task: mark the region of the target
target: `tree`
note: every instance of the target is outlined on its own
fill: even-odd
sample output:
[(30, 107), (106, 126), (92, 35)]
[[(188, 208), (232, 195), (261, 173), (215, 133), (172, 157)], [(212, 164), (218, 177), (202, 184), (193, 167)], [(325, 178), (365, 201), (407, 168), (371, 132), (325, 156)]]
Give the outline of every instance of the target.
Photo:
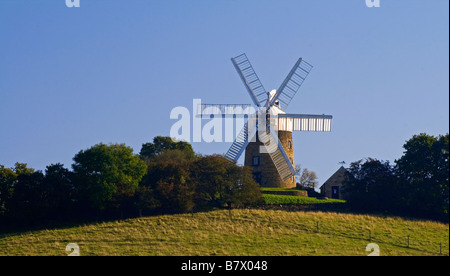
[(41, 219), (45, 218), (49, 207), (49, 199), (45, 187), (44, 174), (40, 171), (30, 172), (29, 170), (26, 172), (18, 170), (20, 173), (17, 177), (17, 181), (14, 186), (14, 192), (9, 205), (11, 215), (18, 221), (26, 221), (37, 222)]
[(118, 208), (123, 207), (126, 202), (133, 197), (140, 181), (146, 172), (146, 164), (137, 155), (133, 154), (133, 149), (122, 144), (115, 144), (107, 145), (100, 143), (86, 150), (83, 150), (76, 154), (74, 158), (73, 170), (75, 174), (76, 186), (81, 200), (85, 202), (96, 210), (100, 211), (108, 207)]
[(299, 178), (299, 184), (303, 187), (309, 189), (315, 189), (318, 183), (316, 173), (305, 168), (305, 169), (302, 170), (300, 175)]
[(135, 207), (139, 210), (139, 214), (142, 215), (142, 211), (144, 210), (148, 210), (153, 211), (161, 207), (161, 205), (160, 201), (156, 198), (155, 193), (152, 187), (140, 185), (137, 189), (135, 195), (134, 201)]
[(62, 217), (68, 215), (72, 210), (74, 206), (75, 194), (75, 188), (73, 184), (73, 173), (67, 169), (63, 167), (63, 165), (59, 163), (55, 164), (52, 164), (46, 167), (44, 180), (46, 193), (49, 201), (49, 215), (56, 217)]
[(4, 165), (0, 165), (0, 216), (6, 214), (8, 210), (7, 206), (9, 202), (12, 197), (14, 190), (14, 183), (16, 182), (17, 176), (17, 175), (14, 170), (13, 170), (9, 168), (5, 168)]
[(27, 164), (26, 163), (22, 163), (16, 162), (14, 168), (14, 170), (17, 175), (21, 175), (30, 174), (34, 173), (36, 171), (32, 168), (29, 168)]
[(0, 165), (0, 215), (17, 216), (18, 219), (38, 218), (39, 212), (43, 213), (42, 209), (46, 202), (43, 189), (43, 174), (39, 171), (37, 172), (33, 169), (28, 167), (26, 163), (21, 163), (17, 162), (12, 169)]
[(219, 206), (221, 198), (224, 195), (221, 192), (226, 184), (225, 183), (224, 177), (226, 173), (226, 168), (229, 162), (221, 156), (217, 155), (210, 155), (208, 156), (203, 156), (197, 159), (193, 166), (192, 174), (195, 181), (197, 185), (197, 190), (196, 201), (201, 205), (212, 205)]
[(397, 180), (394, 168), (389, 163), (389, 161), (382, 161), (375, 159), (369, 158), (365, 160), (361, 160), (351, 163), (349, 170), (350, 176), (344, 185), (347, 200), (350, 205), (359, 209), (359, 210), (378, 211), (392, 211), (396, 205), (398, 193), (396, 188)]
[[(231, 203), (235, 205), (244, 206), (259, 204), (264, 203), (264, 199), (261, 192), (260, 185), (255, 181), (250, 168), (245, 166), (241, 167), (238, 167), (240, 171), (236, 182), (235, 182), (234, 186), (231, 191), (232, 192)], [(232, 165), (236, 166), (235, 164)]]
[(147, 160), (159, 155), (165, 151), (170, 150), (178, 150), (184, 153), (187, 158), (191, 158), (195, 156), (192, 146), (188, 142), (180, 141), (175, 141), (170, 137), (157, 136), (153, 138), (153, 143), (147, 143), (143, 144), (139, 155), (142, 159)]
[[(177, 211), (189, 211), (193, 209), (195, 205), (194, 202), (195, 184), (190, 177), (190, 164), (192, 163), (185, 159), (181, 158), (167, 159), (167, 156), (174, 156), (174, 152), (170, 152), (169, 151), (161, 154), (157, 160), (150, 163), (149, 164), (148, 174), (144, 185), (151, 188), (154, 192), (155, 196), (163, 209)], [(181, 157), (182, 155), (181, 151), (177, 151)]]
[(415, 135), (403, 145), (405, 150), (404, 155), (396, 161), (398, 171), (401, 181), (402, 204), (408, 209), (412, 211), (439, 214), (448, 214), (449, 206), (449, 134), (436, 137), (422, 133), (418, 135)]
[(221, 207), (227, 205), (230, 209), (232, 205), (247, 205), (261, 202), (262, 197), (259, 185), (255, 182), (249, 169), (242, 167), (230, 162), (220, 155), (210, 155), (199, 158), (195, 163), (193, 170), (195, 182), (197, 183), (197, 200), (203, 204), (217, 206)]

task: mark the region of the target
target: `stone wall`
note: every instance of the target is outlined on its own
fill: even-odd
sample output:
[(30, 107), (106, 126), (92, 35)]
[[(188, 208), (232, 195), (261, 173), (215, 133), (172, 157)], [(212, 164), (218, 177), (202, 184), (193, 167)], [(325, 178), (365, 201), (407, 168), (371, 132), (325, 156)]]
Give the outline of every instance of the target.
[[(280, 177), (276, 168), (272, 161), (270, 155), (266, 153), (260, 153), (260, 146), (264, 146), (257, 137), (256, 142), (249, 143), (245, 151), (245, 158), (244, 165), (252, 168), (253, 173), (260, 176), (260, 185), (263, 187), (271, 187), (292, 188), (296, 188), (296, 182), (295, 175), (292, 180), (291, 178), (283, 182)], [(290, 159), (295, 168), (295, 164), (292, 137), (292, 132), (286, 131), (279, 131), (278, 136), (283, 147), (287, 155)], [(254, 156), (259, 156), (260, 162), (258, 166), (254, 166), (252, 163)]]

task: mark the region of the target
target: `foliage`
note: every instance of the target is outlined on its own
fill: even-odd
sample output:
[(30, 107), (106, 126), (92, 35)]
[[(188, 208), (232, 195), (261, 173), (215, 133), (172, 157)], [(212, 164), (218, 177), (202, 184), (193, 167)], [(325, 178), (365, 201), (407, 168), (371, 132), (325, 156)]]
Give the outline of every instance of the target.
[[(149, 205), (157, 206), (165, 210), (182, 211), (188, 211), (193, 209), (194, 205), (194, 200), (195, 186), (190, 176), (190, 169), (192, 162), (181, 150), (167, 150), (152, 158), (148, 164), (148, 172), (142, 181), (141, 185), (147, 188), (147, 201), (153, 202)], [(152, 192), (154, 198), (151, 198), (150, 191)]]
[(395, 184), (397, 180), (393, 167), (389, 163), (388, 161), (382, 161), (370, 158), (365, 160), (361, 160), (351, 163), (350, 167), (348, 170), (351, 176), (346, 183), (344, 192), (348, 200), (349, 204), (359, 209), (372, 211), (376, 210), (381, 211), (391, 210), (395, 207), (396, 201), (395, 194), (396, 196)]
[(404, 144), (404, 153), (402, 157), (395, 161), (396, 165), (392, 166), (387, 162), (370, 158), (353, 162), (348, 170), (352, 176), (345, 184), (345, 191), (349, 204), (357, 208), (366, 210), (409, 213), (409, 215), (430, 217), (448, 220), (449, 200), (449, 135), (435, 137), (423, 133), (414, 136)]
[(137, 155), (133, 154), (133, 149), (122, 144), (115, 144), (107, 145), (100, 143), (86, 150), (81, 151), (75, 155), (72, 167), (76, 177), (76, 185), (81, 200), (87, 202), (94, 210), (103, 210), (108, 206), (117, 206), (133, 197), (140, 181), (146, 172), (146, 164)]
[(0, 166), (0, 221), (28, 224), (46, 220), (90, 219), (103, 217), (108, 218), (126, 212), (126, 215), (148, 213), (187, 212), (196, 208), (200, 209), (259, 203), (263, 200), (257, 183), (255, 183), (249, 170), (232, 163), (217, 155), (209, 156), (196, 156), (190, 145), (184, 142), (174, 142), (168, 137), (155, 137), (153, 144), (149, 143), (143, 145), (140, 156), (133, 154), (133, 150), (123, 144), (106, 145), (101, 143), (80, 151), (73, 157), (72, 172), (59, 163), (47, 166), (45, 173), (28, 168), (26, 164), (17, 163), (13, 169)]
[(186, 158), (193, 158), (195, 154), (192, 147), (189, 143), (182, 141), (175, 141), (170, 137), (157, 136), (153, 138), (153, 143), (147, 143), (143, 144), (139, 155), (143, 160), (151, 159), (159, 155), (165, 151), (172, 150), (177, 150), (182, 151)]
[(36, 171), (32, 173), (22, 173), (17, 175), (17, 181), (14, 186), (14, 192), (9, 204), (10, 213), (14, 215), (18, 219), (25, 219), (29, 218), (32, 220), (40, 220), (49, 209), (49, 205), (50, 199), (46, 191), (44, 174), (40, 171)]
[(401, 199), (402, 203), (406, 208), (419, 212), (448, 214), (449, 208), (449, 135), (435, 137), (423, 133), (414, 136), (404, 144), (405, 153), (399, 160), (396, 160), (398, 172), (401, 179), (399, 185), (403, 195)]
[(14, 183), (16, 182), (17, 176), (17, 175), (13, 169), (7, 168), (6, 168), (2, 165), (0, 165), (0, 215), (2, 215), (6, 213), (8, 209), (7, 208), (7, 204), (10, 200), (13, 194), (14, 190)]
[(248, 168), (238, 166), (234, 163), (230, 162), (220, 155), (201, 156), (194, 164), (193, 176), (196, 180), (198, 193), (197, 200), (203, 204), (211, 204), (217, 206), (222, 206), (226, 204), (230, 209), (232, 205), (240, 205), (253, 204), (262, 201), (261, 193), (258, 185), (254, 180), (250, 171)]
[(73, 173), (66, 168), (64, 168), (63, 164), (58, 163), (56, 164), (52, 164), (46, 167), (45, 174), (45, 188), (48, 199), (49, 200), (48, 205), (49, 210), (48, 212), (50, 216), (55, 217), (62, 217), (70, 213), (73, 208), (75, 208), (74, 201), (72, 200), (76, 197), (75, 191), (75, 187), (73, 181)]
[(261, 201), (262, 199), (258, 184), (254, 181), (248, 168), (241, 167), (231, 163), (220, 155), (200, 156), (193, 158), (185, 155), (183, 151), (179, 150), (166, 150), (148, 161), (148, 172), (141, 184), (152, 191), (154, 206), (158, 206), (164, 210), (191, 211), (194, 207), (198, 208), (221, 207), (225, 205), (230, 207), (233, 205), (246, 205)]
[[(33, 204), (40, 200), (39, 198), (27, 200), (29, 199), (26, 197), (32, 196), (33, 191), (42, 188), (40, 184), (41, 181), (38, 180), (35, 187), (28, 185), (29, 176), (35, 172), (33, 168), (28, 168), (26, 163), (15, 163), (14, 168), (6, 168), (2, 165), (0, 165), (0, 214), (10, 214), (21, 212), (25, 206), (21, 206), (21, 200), (25, 200), (25, 204)], [(39, 173), (34, 176), (38, 179)]]
[(10, 169), (0, 165), (0, 186), (2, 190), (0, 193), (0, 206), (2, 206), (3, 214), (21, 221), (37, 221), (44, 218), (51, 218), (61, 217), (67, 215), (73, 207), (74, 188), (72, 184), (72, 173), (68, 170), (64, 168), (62, 164), (48, 165), (44, 174), (40, 171), (36, 171), (25, 164), (21, 163), (16, 163), (14, 168)]

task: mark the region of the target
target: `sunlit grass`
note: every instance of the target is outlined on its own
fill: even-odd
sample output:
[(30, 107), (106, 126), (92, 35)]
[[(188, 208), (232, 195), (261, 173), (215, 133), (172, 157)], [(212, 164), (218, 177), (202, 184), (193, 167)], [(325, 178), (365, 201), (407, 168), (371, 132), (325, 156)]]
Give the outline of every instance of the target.
[(309, 204), (330, 203), (345, 203), (345, 201), (344, 200), (334, 199), (319, 199), (312, 197), (307, 197), (297, 196), (287, 195), (267, 194), (263, 194), (264, 199), (266, 204)]
[[(230, 213), (223, 210), (201, 213), (157, 216), (94, 224), (55, 230), (44, 230), (0, 236), (0, 255), (66, 255), (65, 248), (68, 243), (78, 243), (81, 255), (160, 255), (164, 256), (209, 255), (332, 255), (367, 255), (365, 248), (370, 241), (378, 244), (382, 255), (438, 255), (440, 242), (444, 254), (448, 255), (449, 225), (430, 221), (418, 221), (392, 217), (316, 212), (293, 212), (269, 210), (234, 210)], [(409, 235), (410, 247), (406, 247)]]

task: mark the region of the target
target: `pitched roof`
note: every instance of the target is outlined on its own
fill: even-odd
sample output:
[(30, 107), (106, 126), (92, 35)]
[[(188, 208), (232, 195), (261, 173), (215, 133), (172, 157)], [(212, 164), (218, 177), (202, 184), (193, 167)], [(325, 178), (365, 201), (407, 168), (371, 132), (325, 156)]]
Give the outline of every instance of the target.
[(341, 175), (347, 174), (348, 173), (347, 169), (345, 169), (342, 165), (338, 170), (323, 183), (320, 188), (332, 181), (332, 179), (333, 179)]

